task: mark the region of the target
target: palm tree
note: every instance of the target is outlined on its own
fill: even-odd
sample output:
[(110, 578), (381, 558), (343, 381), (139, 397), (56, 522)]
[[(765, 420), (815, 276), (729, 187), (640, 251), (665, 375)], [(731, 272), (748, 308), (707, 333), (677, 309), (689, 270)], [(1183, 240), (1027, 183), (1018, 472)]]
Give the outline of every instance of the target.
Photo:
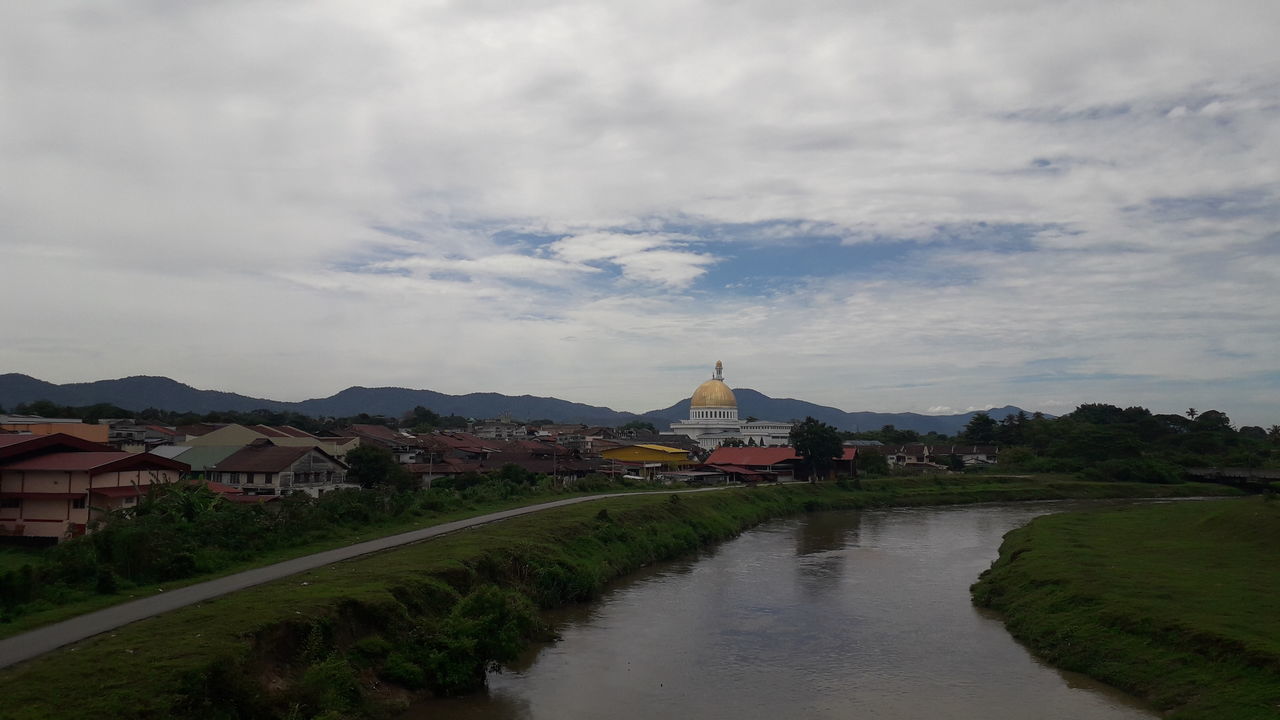
[(1185, 414), (1189, 419), (1194, 420), (1199, 414), (1195, 408), (1189, 408)]

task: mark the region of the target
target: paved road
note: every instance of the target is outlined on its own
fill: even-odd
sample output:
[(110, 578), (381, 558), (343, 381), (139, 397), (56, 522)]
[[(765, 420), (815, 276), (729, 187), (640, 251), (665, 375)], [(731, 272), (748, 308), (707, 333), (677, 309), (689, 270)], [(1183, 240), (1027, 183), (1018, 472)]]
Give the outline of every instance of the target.
[(614, 497), (681, 492), (701, 492), (724, 489), (720, 486), (691, 490), (636, 493), (618, 493), (570, 498), (497, 512), (362, 542), (253, 569), (117, 605), (0, 640), (0, 668), (28, 660), (59, 648), (130, 623), (257, 585), (345, 560), (437, 537), (464, 529), (549, 509)]

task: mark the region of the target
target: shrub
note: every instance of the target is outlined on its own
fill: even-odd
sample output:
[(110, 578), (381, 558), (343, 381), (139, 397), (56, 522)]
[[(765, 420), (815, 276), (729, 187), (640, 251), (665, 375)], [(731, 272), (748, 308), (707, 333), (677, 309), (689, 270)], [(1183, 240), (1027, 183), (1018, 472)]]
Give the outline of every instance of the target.
[(1091, 480), (1169, 484), (1182, 482), (1182, 473), (1178, 467), (1169, 463), (1149, 458), (1138, 459), (1117, 459), (1105, 461), (1097, 464), (1084, 472), (1084, 477)]
[(378, 675), (384, 679), (409, 689), (419, 689), (425, 686), (425, 675), (423, 669), (403, 654), (399, 652), (392, 652), (387, 658)]
[(114, 572), (108, 566), (101, 566), (98, 570), (95, 589), (98, 594), (115, 594), (118, 590), (118, 586)]
[(299, 681), (298, 688), (300, 699), (303, 703), (319, 711), (332, 710), (346, 710), (356, 706), (361, 701), (361, 690), (354, 671), (344, 658), (334, 653), (307, 668)]

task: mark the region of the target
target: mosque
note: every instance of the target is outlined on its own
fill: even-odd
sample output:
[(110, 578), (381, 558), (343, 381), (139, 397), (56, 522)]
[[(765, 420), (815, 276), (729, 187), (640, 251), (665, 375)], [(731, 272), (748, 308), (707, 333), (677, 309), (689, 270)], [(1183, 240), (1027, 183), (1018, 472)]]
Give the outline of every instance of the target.
[(729, 440), (739, 440), (746, 444), (761, 446), (778, 446), (788, 444), (792, 423), (761, 421), (744, 422), (739, 419), (736, 399), (732, 391), (723, 380), (723, 363), (717, 360), (712, 377), (697, 387), (691, 398), (689, 420), (672, 423), (670, 433), (688, 436), (705, 449), (714, 449)]

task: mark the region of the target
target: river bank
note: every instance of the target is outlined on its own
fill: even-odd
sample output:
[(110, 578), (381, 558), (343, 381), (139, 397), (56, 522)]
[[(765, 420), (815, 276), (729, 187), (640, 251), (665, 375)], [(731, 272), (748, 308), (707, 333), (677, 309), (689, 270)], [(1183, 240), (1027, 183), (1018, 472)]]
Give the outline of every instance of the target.
[(864, 491), (853, 491), (830, 485), (743, 489), (712, 493), (616, 498), (519, 518), (373, 556), (326, 567), (138, 623), (0, 673), (0, 691), (8, 698), (0, 718), (98, 717), (371, 717), (397, 711), (414, 692), (464, 693), (483, 681), (485, 666), (508, 657), (541, 632), (535, 610), (592, 598), (606, 581), (658, 560), (675, 557), (731, 536), (766, 519), (808, 510), (1081, 497), (1187, 496), (1222, 490), (1213, 486), (1179, 485), (1164, 486), (1073, 482), (1061, 479), (958, 478), (870, 481)]
[(1046, 516), (1008, 534), (996, 562), (972, 588), (974, 603), (1001, 613), (1011, 633), (1056, 667), (1086, 674), (1145, 699), (1177, 720), (1259, 720), (1280, 718), (1280, 532), (1280, 504), (1254, 497), (1193, 505), (1173, 504)]

